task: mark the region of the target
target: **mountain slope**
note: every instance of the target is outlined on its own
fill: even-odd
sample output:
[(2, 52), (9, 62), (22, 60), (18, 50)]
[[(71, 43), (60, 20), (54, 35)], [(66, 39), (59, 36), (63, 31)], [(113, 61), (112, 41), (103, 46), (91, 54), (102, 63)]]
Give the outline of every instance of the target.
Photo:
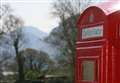
[[(22, 30), (22, 39), (19, 41), (23, 43), (20, 46), (19, 50), (24, 50), (28, 48), (35, 49), (33, 50), (41, 51), (47, 54), (48, 54), (49, 57), (53, 60), (57, 60), (55, 59), (56, 57), (56, 56), (60, 55), (60, 51), (58, 46), (54, 44), (50, 43), (55, 40), (50, 40), (51, 42), (46, 41), (46, 38), (50, 37), (49, 36), (49, 35), (41, 31), (34, 27), (23, 27)], [(15, 62), (14, 58), (15, 60), (15, 50), (13, 45), (14, 41), (13, 43), (14, 36), (12, 35), (6, 34), (2, 36), (0, 36), (0, 61), (4, 60), (3, 66), (4, 65), (6, 65), (6, 62), (9, 66), (12, 62), (13, 63)], [(6, 60), (3, 59), (5, 58), (8, 57), (8, 59)]]
[(39, 51), (42, 51), (46, 53), (52, 58), (53, 58), (59, 54), (59, 52), (58, 48), (50, 43), (49, 43), (44, 39), (49, 36), (48, 35), (48, 34), (45, 33), (41, 31), (36, 28), (32, 27), (24, 27), (23, 30), (23, 35), (24, 33), (23, 40), (23, 41), (27, 41), (25, 42), (24, 42), (21, 48), (21, 50), (23, 50), (27, 48), (30, 48), (35, 49)]

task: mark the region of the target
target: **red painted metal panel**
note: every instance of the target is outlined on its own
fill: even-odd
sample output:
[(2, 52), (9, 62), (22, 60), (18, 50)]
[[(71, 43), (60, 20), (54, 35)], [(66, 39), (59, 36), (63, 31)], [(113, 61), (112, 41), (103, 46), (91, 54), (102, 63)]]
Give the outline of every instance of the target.
[[(78, 28), (78, 32), (76, 46), (76, 70), (75, 74), (76, 83), (120, 83), (120, 45), (120, 10), (115, 10), (115, 12), (111, 11), (109, 11), (109, 14), (104, 11), (108, 11), (108, 8), (106, 9), (104, 8), (108, 7), (103, 4), (103, 5), (100, 9), (100, 6), (97, 7), (95, 6), (90, 7), (85, 10), (78, 20), (78, 24), (77, 22)], [(85, 61), (86, 60), (91, 61), (91, 60), (95, 61), (94, 73), (95, 79), (94, 78), (91, 82), (91, 79), (85, 81), (84, 79), (83, 81), (83, 73), (84, 71), (88, 72), (90, 70), (84, 70), (83, 61)], [(94, 32), (97, 30), (103, 30), (103, 34), (102, 32)], [(88, 79), (89, 75), (85, 74), (86, 78)], [(102, 27), (97, 27), (102, 25), (103, 27), (103, 29), (101, 29)], [(89, 64), (85, 64), (89, 67), (91, 65)], [(109, 4), (109, 6), (110, 7), (113, 4)], [(91, 32), (91, 34), (88, 33)], [(88, 67), (86, 66), (85, 66), (86, 68)], [(100, 34), (102, 33), (103, 35)], [(92, 70), (92, 67), (91, 68)]]
[[(78, 20), (78, 23), (77, 24), (79, 28), (81, 27), (85, 27), (88, 26), (86, 27), (90, 26), (103, 23), (105, 19), (106, 16), (104, 12), (99, 8), (95, 6), (91, 6), (93, 7), (90, 7), (83, 12), (83, 13)], [(98, 17), (100, 18), (95, 18)], [(91, 21), (91, 19), (92, 19), (92, 20)]]
[(80, 65), (80, 62), (83, 60), (96, 60), (98, 66), (96, 67), (96, 71), (99, 71), (97, 73), (99, 74), (95, 75), (96, 77), (95, 76), (96, 80), (93, 82), (84, 82), (80, 81), (80, 77), (81, 78), (83, 77), (81, 75), (82, 71), (80, 72), (79, 73), (80, 69), (79, 67), (81, 66), (76, 66), (79, 68), (76, 69), (77, 73), (76, 71), (77, 79), (78, 81), (75, 83), (107, 83), (102, 80), (106, 80), (106, 71), (103, 71), (106, 69), (106, 65), (103, 65), (107, 63), (103, 62), (106, 60), (106, 50), (105, 50), (107, 46), (107, 44), (105, 40), (101, 40), (103, 41), (95, 42), (91, 42), (97, 45), (95, 45), (90, 44), (89, 46), (89, 42), (88, 44), (87, 42), (85, 46), (79, 46), (79, 44), (83, 44), (84, 43), (79, 43), (77, 49), (76, 47), (77, 51), (77, 65)]
[(109, 67), (112, 67), (108, 69), (110, 70), (108, 71), (112, 72), (111, 75), (108, 75), (109, 77), (108, 81), (111, 83), (120, 83), (120, 65), (119, 67), (120, 63), (120, 38), (119, 40), (120, 36), (120, 32), (119, 28), (120, 30), (119, 24), (120, 26), (120, 11), (117, 11), (113, 13), (108, 16), (108, 28), (109, 26), (108, 33), (108, 38), (110, 43), (109, 46), (109, 61), (110, 59), (109, 63)]
[[(88, 41), (92, 39), (90, 38), (91, 39), (87, 39), (83, 40), (81, 34), (82, 36), (82, 29), (81, 28), (85, 29), (83, 28), (88, 28), (92, 26), (93, 27), (102, 25), (105, 26), (106, 19), (106, 15), (105, 14), (100, 8), (93, 6), (91, 7), (87, 9), (85, 9), (87, 10), (83, 12), (83, 13), (78, 20), (77, 24), (78, 28), (78, 38), (77, 36), (78, 39), (76, 40), (81, 41)], [(104, 35), (103, 37), (107, 36), (105, 34), (106, 34), (106, 30), (105, 32), (106, 28), (104, 28)], [(93, 40), (100, 39), (102, 38), (92, 38)], [(98, 17), (100, 18), (95, 18)]]
[[(108, 15), (119, 10), (120, 10), (120, 0), (109, 0), (96, 4), (94, 4), (94, 6), (96, 6), (100, 8), (102, 10), (103, 10), (106, 15)], [(93, 6), (93, 5), (92, 5), (92, 6)]]

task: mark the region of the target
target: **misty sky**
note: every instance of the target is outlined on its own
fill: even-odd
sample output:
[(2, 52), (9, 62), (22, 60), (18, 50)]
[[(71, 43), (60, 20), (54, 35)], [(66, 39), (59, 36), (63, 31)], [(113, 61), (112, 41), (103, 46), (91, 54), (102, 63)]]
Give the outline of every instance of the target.
[[(53, 4), (55, 0), (0, 0), (2, 3), (3, 5), (3, 3), (7, 4), (7, 3), (11, 5), (11, 7), (15, 10), (12, 12), (15, 12), (13, 13), (23, 19), (24, 23), (25, 21), (25, 26), (32, 26), (37, 28), (41, 30), (42, 31), (49, 33), (52, 29), (58, 26), (59, 20), (59, 19), (53, 16), (52, 13), (53, 10), (52, 5)], [(101, 1), (99, 0), (92, 0), (95, 1)], [(104, 1), (106, 0), (102, 0)]]
[(2, 4), (5, 3), (12, 5), (10, 6), (14, 9), (13, 13), (14, 11), (14, 14), (18, 16), (24, 20), (25, 24), (25, 26), (31, 26), (39, 28), (40, 30), (48, 33), (55, 27), (58, 26), (59, 20), (59, 19), (55, 17), (54, 18), (52, 14), (53, 8), (52, 10), (52, 5), (54, 1), (55, 0), (2, 0)]

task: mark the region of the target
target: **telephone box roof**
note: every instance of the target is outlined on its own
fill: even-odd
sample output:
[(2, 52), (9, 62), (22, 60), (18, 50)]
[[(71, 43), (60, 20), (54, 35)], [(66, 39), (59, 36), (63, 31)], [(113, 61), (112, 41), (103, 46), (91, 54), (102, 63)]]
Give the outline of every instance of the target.
[(91, 5), (94, 6), (95, 6), (99, 8), (107, 15), (108, 15), (114, 12), (120, 11), (120, 0), (109, 0), (109, 1), (98, 3), (100, 4)]
[[(106, 2), (101, 2), (98, 4), (94, 4), (90, 6), (84, 11), (83, 12), (80, 16), (77, 22), (78, 27), (82, 25), (86, 25), (90, 23), (90, 24), (93, 23), (97, 23), (101, 21), (104, 21), (106, 17), (107, 16), (115, 14), (113, 15), (115, 15), (119, 14), (117, 15), (120, 16), (120, 0), (114, 0), (116, 1), (110, 0)], [(91, 23), (90, 20), (92, 17), (93, 19), (93, 13), (96, 18), (94, 18), (94, 22), (92, 21)]]

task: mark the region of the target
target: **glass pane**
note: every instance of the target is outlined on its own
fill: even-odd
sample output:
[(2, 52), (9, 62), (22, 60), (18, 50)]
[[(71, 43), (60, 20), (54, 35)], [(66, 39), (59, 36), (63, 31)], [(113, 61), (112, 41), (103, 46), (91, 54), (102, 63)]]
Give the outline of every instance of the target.
[(91, 27), (82, 29), (82, 39), (92, 38), (97, 37), (103, 37), (103, 25), (98, 25), (100, 26)]
[(82, 64), (82, 74), (83, 72), (82, 76), (82, 80), (87, 81), (94, 81), (95, 79), (94, 74), (95, 76), (95, 69), (94, 71), (95, 67), (95, 62), (93, 61), (83, 61)]

